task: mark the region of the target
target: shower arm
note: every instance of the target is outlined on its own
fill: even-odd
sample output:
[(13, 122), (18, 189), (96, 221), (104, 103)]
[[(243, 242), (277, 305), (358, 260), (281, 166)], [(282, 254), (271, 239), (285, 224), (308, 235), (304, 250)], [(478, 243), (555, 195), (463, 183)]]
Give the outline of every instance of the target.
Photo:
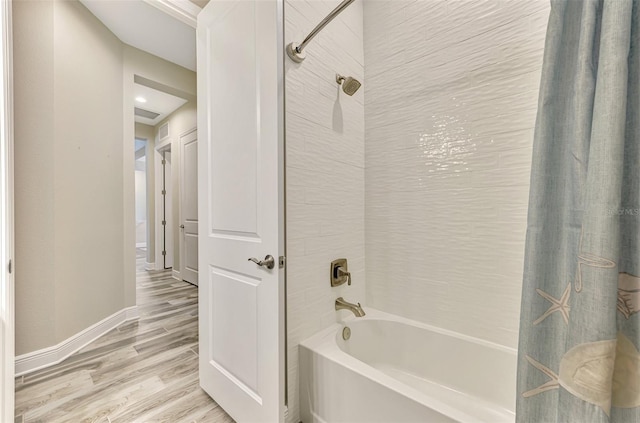
[(356, 0), (343, 0), (340, 4), (321, 21), (307, 36), (299, 45), (296, 43), (290, 43), (286, 49), (289, 56), (295, 63), (301, 63), (306, 58), (306, 54), (303, 51), (310, 41), (328, 24), (338, 15), (352, 3)]

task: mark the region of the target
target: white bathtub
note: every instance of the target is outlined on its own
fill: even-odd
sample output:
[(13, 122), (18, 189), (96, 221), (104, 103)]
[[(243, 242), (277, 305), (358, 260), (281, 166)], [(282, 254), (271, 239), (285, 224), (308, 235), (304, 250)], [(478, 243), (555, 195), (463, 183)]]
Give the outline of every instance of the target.
[[(302, 342), (300, 346), (300, 394), (301, 417), (303, 423), (345, 423), (484, 422), (497, 423), (514, 421), (516, 365), (516, 350), (426, 325), (366, 307), (367, 316), (357, 319), (352, 316)], [(351, 329), (351, 338), (346, 341), (341, 338), (344, 325)]]

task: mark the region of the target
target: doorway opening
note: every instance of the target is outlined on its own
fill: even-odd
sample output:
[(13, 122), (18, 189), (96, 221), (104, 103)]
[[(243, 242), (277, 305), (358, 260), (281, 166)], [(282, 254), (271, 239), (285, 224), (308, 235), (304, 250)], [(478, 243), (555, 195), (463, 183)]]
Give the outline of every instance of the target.
[[(136, 139), (145, 139), (146, 211), (146, 260), (144, 270), (151, 271), (170, 270), (174, 279), (183, 280), (183, 271), (184, 223), (181, 215), (183, 196), (181, 192), (184, 185), (181, 180), (185, 171), (181, 159), (183, 134), (195, 130), (196, 120), (196, 99), (194, 95), (140, 76), (135, 74), (133, 94), (134, 99), (135, 135)], [(141, 243), (137, 238), (136, 243), (137, 256), (141, 255)], [(141, 229), (136, 216), (137, 236), (141, 235)], [(136, 152), (136, 160), (143, 154)], [(140, 269), (139, 257), (136, 266)]]
[(135, 140), (135, 205), (136, 227), (136, 245), (137, 257), (146, 257), (148, 232), (147, 215), (146, 160), (146, 149), (147, 139), (137, 138)]

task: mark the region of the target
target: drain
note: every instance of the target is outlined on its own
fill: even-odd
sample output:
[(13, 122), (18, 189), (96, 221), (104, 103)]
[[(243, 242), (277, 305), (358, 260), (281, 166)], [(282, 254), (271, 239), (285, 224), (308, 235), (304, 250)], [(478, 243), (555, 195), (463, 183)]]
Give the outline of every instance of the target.
[(351, 332), (350, 328), (345, 326), (343, 329), (342, 334), (343, 339), (345, 340), (349, 340), (351, 336)]

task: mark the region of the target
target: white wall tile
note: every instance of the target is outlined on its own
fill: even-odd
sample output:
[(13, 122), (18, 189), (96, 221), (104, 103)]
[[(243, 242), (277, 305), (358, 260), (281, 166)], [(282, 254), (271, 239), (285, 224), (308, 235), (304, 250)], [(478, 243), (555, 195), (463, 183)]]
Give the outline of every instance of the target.
[[(301, 66), (286, 60), (288, 319), (289, 422), (299, 422), (297, 343), (336, 321), (341, 316), (333, 310), (335, 297), (342, 296), (397, 314), (509, 346), (516, 346), (532, 141), (548, 7), (546, 0), (368, 0), (355, 2), (307, 46), (307, 59)], [(285, 5), (285, 42), (300, 41), (337, 4), (337, 0), (286, 0)], [(355, 285), (331, 289), (328, 280), (329, 261), (347, 256)], [(363, 86), (354, 97), (345, 96), (334, 81), (336, 72), (362, 80)]]
[(372, 1), (364, 3), (365, 111), (365, 178), (366, 204), (365, 209), (367, 304), (400, 315), (512, 347), (517, 345), (520, 298), (532, 142), (546, 25), (549, 11), (547, 1), (458, 0), (448, 1)]
[[(334, 308), (335, 299), (340, 296), (365, 303), (364, 238), (364, 89), (360, 89), (353, 97), (346, 96), (335, 81), (336, 73), (364, 80), (363, 11), (362, 2), (355, 2), (308, 45), (306, 62), (298, 65), (286, 58), (285, 77), (286, 94), (287, 246), (288, 263), (287, 278), (288, 366), (289, 408), (287, 422), (299, 423), (298, 374), (298, 342), (336, 322), (340, 315)], [(339, 3), (333, 0), (286, 0), (285, 5), (285, 40), (298, 42)], [(354, 285), (331, 288), (329, 278), (330, 261), (342, 256), (348, 259)]]

